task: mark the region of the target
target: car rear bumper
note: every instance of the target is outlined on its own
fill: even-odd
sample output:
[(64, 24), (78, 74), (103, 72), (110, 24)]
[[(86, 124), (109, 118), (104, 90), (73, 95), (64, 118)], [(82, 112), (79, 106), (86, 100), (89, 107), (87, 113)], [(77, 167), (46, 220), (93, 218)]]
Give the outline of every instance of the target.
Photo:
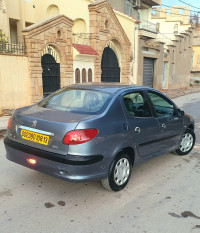
[[(13, 141), (7, 137), (4, 140), (6, 151), (6, 155), (7, 159), (11, 161), (46, 174), (62, 179), (69, 181), (76, 182), (81, 182), (91, 180), (98, 180), (106, 178), (107, 174), (103, 161), (103, 156), (99, 155), (89, 156), (65, 155), (65, 156), (41, 150), (21, 144)], [(37, 163), (34, 165), (28, 163), (27, 158), (37, 159)]]

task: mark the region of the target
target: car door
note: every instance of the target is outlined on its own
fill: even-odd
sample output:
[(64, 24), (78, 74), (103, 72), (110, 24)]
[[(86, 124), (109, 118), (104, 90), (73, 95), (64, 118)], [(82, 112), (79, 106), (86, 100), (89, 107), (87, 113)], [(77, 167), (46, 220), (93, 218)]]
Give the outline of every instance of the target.
[(159, 122), (160, 126), (160, 134), (159, 132), (160, 138), (160, 145), (158, 146), (164, 150), (172, 150), (178, 146), (176, 145), (179, 145), (180, 138), (183, 131), (183, 116), (179, 116), (177, 113), (176, 108), (172, 101), (171, 101), (166, 97), (160, 93), (155, 91), (148, 91), (148, 95), (150, 99), (154, 109), (156, 117)]
[(126, 118), (128, 123), (131, 130), (131, 134), (133, 145), (133, 147), (137, 146), (137, 149), (139, 156), (144, 157), (150, 157), (160, 149), (157, 147), (159, 136), (160, 127), (157, 119), (154, 118), (151, 110), (147, 100), (143, 92), (141, 91), (133, 91), (126, 93), (122, 94), (122, 98), (121, 99), (125, 115)]

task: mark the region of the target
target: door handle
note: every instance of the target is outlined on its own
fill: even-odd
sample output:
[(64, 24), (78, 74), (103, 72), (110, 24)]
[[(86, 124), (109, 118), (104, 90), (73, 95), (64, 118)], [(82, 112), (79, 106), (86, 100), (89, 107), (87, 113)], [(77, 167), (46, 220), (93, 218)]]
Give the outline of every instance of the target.
[(161, 127), (165, 129), (166, 128), (166, 124), (162, 123)]
[(136, 127), (135, 130), (136, 133), (140, 133), (141, 129), (138, 127)]
[(126, 130), (127, 132), (128, 128), (128, 125), (125, 123), (123, 123), (123, 127), (125, 131)]

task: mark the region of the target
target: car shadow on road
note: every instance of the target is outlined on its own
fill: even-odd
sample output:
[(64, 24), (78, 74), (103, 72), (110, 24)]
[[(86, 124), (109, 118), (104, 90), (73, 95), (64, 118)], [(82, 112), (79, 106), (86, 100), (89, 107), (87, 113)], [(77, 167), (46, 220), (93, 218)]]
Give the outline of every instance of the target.
[[(73, 198), (74, 194), (80, 196), (80, 194), (84, 194), (83, 197), (88, 195), (91, 197), (97, 194), (112, 196), (119, 196), (123, 195), (127, 192), (129, 193), (134, 192), (134, 194), (138, 190), (145, 189), (149, 188), (157, 182), (163, 182), (163, 180), (170, 180), (172, 175), (174, 171), (182, 166), (181, 163), (183, 163), (183, 157), (180, 157), (173, 154), (165, 154), (145, 162), (134, 167), (132, 171), (132, 175), (129, 183), (125, 189), (120, 192), (116, 193), (105, 190), (102, 186), (100, 181), (95, 181), (80, 183), (74, 183), (55, 178), (45, 174), (35, 171), (30, 170), (25, 168), (24, 172), (27, 173), (22, 177), (17, 177), (18, 181), (23, 183), (30, 188), (34, 187), (35, 191), (39, 194), (45, 195), (51, 193), (51, 196), (62, 195), (60, 196)], [(188, 156), (184, 156), (185, 159), (190, 159), (188, 154)]]

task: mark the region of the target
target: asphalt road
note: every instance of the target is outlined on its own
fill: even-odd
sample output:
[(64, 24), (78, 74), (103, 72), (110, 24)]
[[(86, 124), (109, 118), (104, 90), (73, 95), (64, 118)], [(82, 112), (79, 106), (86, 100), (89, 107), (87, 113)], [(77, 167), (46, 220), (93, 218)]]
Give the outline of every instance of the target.
[(189, 155), (182, 157), (177, 156), (173, 154), (166, 154), (144, 163), (134, 168), (131, 179), (127, 187), (123, 191), (116, 193), (111, 192), (103, 189), (100, 182), (95, 182), (80, 184), (69, 183), (34, 171), (13, 163), (6, 160), (5, 156), (5, 152), (2, 139), (0, 142), (0, 233), (70, 233), (74, 232), (79, 233), (113, 232), (128, 233), (179, 233), (200, 232), (200, 132), (200, 94), (199, 93), (177, 98), (175, 102), (187, 112), (195, 117), (196, 123), (197, 143), (194, 150)]

